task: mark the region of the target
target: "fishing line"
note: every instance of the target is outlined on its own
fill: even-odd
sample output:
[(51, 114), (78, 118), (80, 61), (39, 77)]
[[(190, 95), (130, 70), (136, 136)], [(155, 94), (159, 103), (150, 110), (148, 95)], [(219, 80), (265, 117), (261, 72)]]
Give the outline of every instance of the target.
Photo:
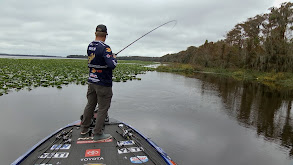
[(146, 33), (131, 43), (125, 47), (115, 54), (116, 55), (117, 55), (124, 50), (136, 42), (150, 33), (163, 26), (169, 23), (174, 22), (175, 22), (175, 25), (172, 27), (174, 28), (177, 23), (177, 21), (175, 20), (171, 20), (173, 21), (169, 21), (157, 27)]

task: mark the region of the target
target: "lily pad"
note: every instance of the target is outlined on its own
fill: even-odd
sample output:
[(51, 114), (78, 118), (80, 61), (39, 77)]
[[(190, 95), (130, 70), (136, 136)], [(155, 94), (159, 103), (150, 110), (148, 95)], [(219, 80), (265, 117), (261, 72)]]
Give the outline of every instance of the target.
[[(0, 88), (5, 90), (1, 92), (2, 96), (3, 94), (13, 90), (21, 90), (25, 88), (30, 90), (34, 87), (46, 87), (50, 86), (55, 87), (61, 89), (62, 85), (73, 84), (79, 84), (86, 85), (87, 83), (88, 75), (87, 60), (79, 59), (10, 59), (0, 58)], [(113, 82), (125, 82), (135, 80), (141, 80), (141, 78), (136, 78), (136, 75), (145, 73), (148, 71), (152, 71), (155, 69), (144, 67), (144, 64), (140, 64), (136, 62), (129, 64), (129, 61), (118, 61), (118, 64), (115, 70), (113, 70)]]

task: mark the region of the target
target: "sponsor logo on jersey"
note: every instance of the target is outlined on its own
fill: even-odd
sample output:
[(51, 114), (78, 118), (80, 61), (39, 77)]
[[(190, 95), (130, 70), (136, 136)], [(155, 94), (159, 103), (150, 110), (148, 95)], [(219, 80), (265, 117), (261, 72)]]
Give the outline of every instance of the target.
[(93, 78), (97, 78), (97, 75), (96, 75), (92, 73), (91, 72), (89, 76)]
[(100, 156), (100, 149), (88, 149), (87, 151), (86, 149), (85, 156), (86, 157), (93, 157)]
[(88, 50), (93, 51), (97, 50), (96, 49), (96, 47), (89, 47)]
[(69, 156), (69, 152), (55, 152), (57, 153), (51, 152), (53, 153), (44, 153), (37, 158), (67, 158)]
[(89, 77), (89, 80), (93, 82), (99, 82), (100, 80), (96, 78), (93, 78)]
[(88, 63), (92, 63), (90, 62), (95, 58), (95, 54), (93, 53), (91, 53), (88, 57)]
[(128, 140), (130, 141), (118, 141), (117, 144), (119, 147), (127, 145), (134, 145), (135, 144), (133, 140)]
[(57, 145), (53, 145), (50, 149), (51, 150), (56, 150), (63, 149), (67, 150), (70, 149), (71, 145), (72, 144), (63, 144), (65, 145), (59, 144), (55, 144)]
[(106, 56), (107, 58), (111, 58), (112, 55), (108, 54)]
[(106, 52), (111, 52), (111, 48), (107, 47), (109, 48), (106, 48)]
[(129, 153), (138, 152), (144, 151), (145, 150), (141, 147), (133, 147), (129, 148), (124, 148), (118, 149), (118, 153), (121, 154)]
[(148, 160), (149, 160), (147, 156), (137, 156), (135, 157), (131, 157), (130, 159), (131, 163), (140, 164), (148, 162)]
[(102, 70), (97, 70), (93, 68), (91, 71), (93, 73), (102, 73)]

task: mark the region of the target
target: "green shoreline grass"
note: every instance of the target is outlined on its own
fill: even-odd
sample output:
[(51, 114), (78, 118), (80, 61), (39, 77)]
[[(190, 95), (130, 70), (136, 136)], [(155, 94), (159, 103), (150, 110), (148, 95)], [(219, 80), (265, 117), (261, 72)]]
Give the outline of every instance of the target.
[(270, 87), (274, 89), (282, 89), (284, 88), (292, 90), (293, 88), (293, 73), (283, 72), (269, 72), (271, 73), (265, 72), (260, 72), (252, 70), (238, 69), (229, 69), (213, 68), (209, 68), (195, 67), (191, 65), (187, 64), (167, 64), (169, 65), (160, 66), (155, 70), (162, 72), (170, 72), (188, 75), (191, 75), (196, 73), (200, 73), (213, 74), (217, 76), (222, 76), (231, 77), (237, 80), (242, 81), (256, 81)]

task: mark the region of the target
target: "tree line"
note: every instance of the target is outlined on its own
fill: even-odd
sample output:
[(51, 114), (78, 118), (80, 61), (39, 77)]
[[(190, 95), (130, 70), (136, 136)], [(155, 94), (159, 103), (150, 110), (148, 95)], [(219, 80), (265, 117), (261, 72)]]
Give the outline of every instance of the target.
[[(117, 56), (117, 60), (132, 60), (147, 61), (160, 62), (160, 57), (152, 57), (136, 56)], [(87, 60), (88, 56), (89, 55), (68, 55), (67, 58), (86, 58)]]
[(208, 42), (208, 40), (202, 45), (198, 47), (194, 46), (190, 46), (185, 50), (178, 53), (170, 54), (161, 57), (161, 61), (166, 62), (174, 62), (191, 64), (195, 66), (206, 67), (233, 68), (241, 68), (250, 69), (267, 72), (292, 72), (293, 70), (293, 12), (293, 3), (289, 2), (284, 2), (279, 8), (273, 7), (269, 8), (269, 13), (258, 15), (252, 18), (248, 18), (245, 22), (239, 23), (231, 30), (226, 34), (225, 39), (214, 42)]

